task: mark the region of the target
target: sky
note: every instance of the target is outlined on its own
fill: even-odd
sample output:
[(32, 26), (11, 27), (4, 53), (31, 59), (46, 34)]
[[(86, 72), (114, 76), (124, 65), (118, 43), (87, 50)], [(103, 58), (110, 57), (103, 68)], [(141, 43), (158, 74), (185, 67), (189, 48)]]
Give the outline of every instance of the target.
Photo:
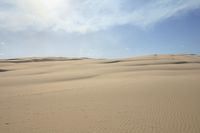
[(0, 0), (0, 58), (38, 57), (79, 57), (102, 58), (120, 58), (143, 55), (158, 54), (200, 54), (200, 0)]

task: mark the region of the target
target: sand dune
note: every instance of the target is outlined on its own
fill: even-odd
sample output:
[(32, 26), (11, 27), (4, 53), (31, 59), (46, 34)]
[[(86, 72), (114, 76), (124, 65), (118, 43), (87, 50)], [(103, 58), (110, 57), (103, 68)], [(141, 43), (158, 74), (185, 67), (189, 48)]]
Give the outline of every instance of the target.
[(0, 133), (200, 133), (200, 56), (196, 55), (154, 55), (123, 59), (107, 60), (109, 59), (67, 58), (30, 58), (18, 59), (0, 60)]

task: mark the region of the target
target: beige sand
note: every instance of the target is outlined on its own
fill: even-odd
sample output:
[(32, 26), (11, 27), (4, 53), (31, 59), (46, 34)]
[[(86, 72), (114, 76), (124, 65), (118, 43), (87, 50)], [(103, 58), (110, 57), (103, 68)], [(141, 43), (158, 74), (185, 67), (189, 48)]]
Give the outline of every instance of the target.
[(196, 55), (160, 55), (158, 56), (148, 56), (117, 60), (74, 59), (57, 58), (35, 59), (30, 59), (0, 60), (0, 133), (200, 133), (200, 57)]

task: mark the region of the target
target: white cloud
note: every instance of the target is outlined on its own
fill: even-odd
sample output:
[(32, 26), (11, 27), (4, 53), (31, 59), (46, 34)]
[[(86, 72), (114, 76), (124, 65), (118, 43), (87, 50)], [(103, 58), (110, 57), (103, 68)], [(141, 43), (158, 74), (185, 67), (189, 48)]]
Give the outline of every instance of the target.
[(0, 41), (0, 46), (4, 46), (5, 44), (6, 43), (2, 41), (1, 43)]
[(50, 29), (53, 30), (63, 30), (67, 32), (76, 32), (80, 33), (93, 32), (109, 28), (114, 26), (127, 24), (144, 27), (157, 23), (170, 17), (192, 9), (199, 8), (200, 6), (200, 0), (155, 0), (147, 1), (135, 0), (134, 2), (131, 0), (0, 0), (0, 29), (12, 31), (20, 31), (29, 29), (38, 30)]
[(4, 55), (3, 50), (3, 48), (5, 44), (6, 43), (2, 41), (1, 43), (0, 41), (0, 56), (3, 56)]

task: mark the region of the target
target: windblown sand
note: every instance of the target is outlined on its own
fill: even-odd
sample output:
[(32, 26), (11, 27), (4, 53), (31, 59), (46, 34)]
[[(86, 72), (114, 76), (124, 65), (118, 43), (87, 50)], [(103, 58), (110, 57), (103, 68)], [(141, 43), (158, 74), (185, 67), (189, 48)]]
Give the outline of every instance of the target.
[(157, 56), (148, 56), (133, 58), (115, 60), (77, 59), (55, 58), (44, 58), (46, 59), (35, 58), (4, 60), (0, 60), (0, 133), (200, 133), (200, 57), (196, 55), (159, 55)]

